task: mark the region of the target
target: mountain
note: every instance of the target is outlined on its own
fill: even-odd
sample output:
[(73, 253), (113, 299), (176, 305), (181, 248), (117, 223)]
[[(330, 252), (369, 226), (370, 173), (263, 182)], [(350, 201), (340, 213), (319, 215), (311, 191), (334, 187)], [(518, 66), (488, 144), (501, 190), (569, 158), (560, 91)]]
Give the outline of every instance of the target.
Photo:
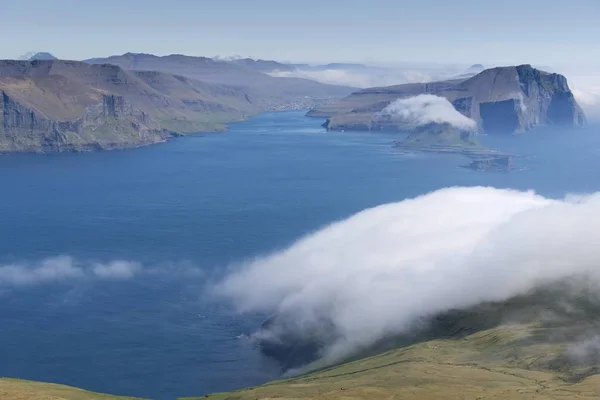
[[(397, 99), (409, 98), (422, 94), (431, 94), (445, 98), (463, 115), (476, 121), (481, 130), (491, 133), (505, 133), (522, 132), (539, 125), (556, 125), (577, 126), (585, 123), (585, 116), (569, 88), (566, 78), (562, 75), (541, 71), (527, 65), (487, 69), (471, 78), (425, 83), (418, 83), (366, 89), (357, 92), (339, 101), (312, 109), (307, 115), (322, 118), (328, 118), (327, 127), (332, 130), (371, 130), (374, 126), (373, 121), (375, 116)], [(375, 124), (376, 129), (382, 129), (381, 124)]]
[(34, 54), (27, 60), (31, 61), (38, 60), (56, 60), (57, 58), (51, 54), (47, 52), (39, 52)]
[(34, 51), (32, 52), (28, 52), (18, 57), (18, 61), (19, 60), (27, 61), (28, 60), (36, 54), (39, 52)]
[(28, 61), (39, 60), (53, 60), (58, 59), (51, 54), (47, 52), (29, 52), (19, 57), (18, 60)]
[(340, 98), (352, 93), (353, 89), (348, 87), (323, 84), (308, 79), (272, 77), (243, 63), (258, 64), (247, 61), (224, 61), (203, 57), (194, 57), (182, 55), (172, 55), (160, 57), (150, 54), (140, 54), (128, 53), (123, 55), (86, 60), (85, 62), (93, 64), (112, 64), (128, 70), (135, 70), (158, 71), (187, 77), (208, 83), (221, 85), (243, 91), (264, 104), (266, 109), (275, 110), (295, 108), (296, 109), (308, 108), (326, 101)]
[(483, 72), (485, 69), (484, 65), (480, 64), (473, 64), (467, 69), (466, 73), (471, 73), (475, 74)]
[(64, 151), (124, 148), (161, 142), (175, 135), (210, 130), (221, 130), (225, 128), (224, 123), (241, 119), (264, 110), (265, 106), (247, 94), (230, 88), (202, 82), (184, 77), (152, 71), (128, 71), (114, 65), (93, 65), (81, 62), (56, 60), (40, 61), (22, 61), (2, 60), (0, 64), (0, 152), (30, 151), (35, 152)]
[(461, 74), (455, 78), (460, 78), (467, 79), (476, 75), (484, 71), (485, 67), (481, 64), (473, 64)]

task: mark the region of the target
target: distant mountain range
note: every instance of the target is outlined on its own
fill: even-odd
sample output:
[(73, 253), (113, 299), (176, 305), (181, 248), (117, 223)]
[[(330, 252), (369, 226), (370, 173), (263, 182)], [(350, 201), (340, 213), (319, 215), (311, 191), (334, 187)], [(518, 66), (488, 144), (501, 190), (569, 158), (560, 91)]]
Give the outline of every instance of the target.
[(260, 102), (265, 109), (276, 109), (300, 108), (329, 99), (342, 97), (354, 91), (349, 87), (322, 84), (309, 79), (273, 77), (263, 73), (266, 65), (278, 65), (279, 63), (267, 61), (245, 59), (230, 61), (222, 61), (204, 57), (196, 57), (181, 55), (158, 56), (147, 54), (128, 53), (123, 55), (85, 60), (86, 63), (95, 64), (109, 63), (130, 70), (149, 70), (184, 76), (190, 78), (213, 84), (224, 85), (244, 92)]

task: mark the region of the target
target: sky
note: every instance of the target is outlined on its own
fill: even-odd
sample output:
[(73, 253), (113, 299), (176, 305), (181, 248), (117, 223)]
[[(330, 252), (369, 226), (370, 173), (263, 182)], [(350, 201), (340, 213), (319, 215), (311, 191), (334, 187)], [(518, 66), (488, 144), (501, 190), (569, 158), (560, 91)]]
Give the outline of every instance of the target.
[(461, 63), (507, 64), (526, 63), (545, 65), (582, 64), (600, 66), (600, 0), (506, 0), (499, 1), (477, 0), (376, 0), (364, 1), (320, 0), (287, 1), (283, 0), (108, 0), (98, 1), (76, 0), (1, 0), (0, 33), (4, 39), (0, 47), (0, 58), (15, 58), (30, 51), (47, 51), (63, 59), (81, 59), (133, 52), (142, 52), (163, 55), (175, 53), (191, 55), (222, 56), (239, 55), (286, 61), (318, 63), (335, 61), (385, 63), (419, 62), (430, 63)]

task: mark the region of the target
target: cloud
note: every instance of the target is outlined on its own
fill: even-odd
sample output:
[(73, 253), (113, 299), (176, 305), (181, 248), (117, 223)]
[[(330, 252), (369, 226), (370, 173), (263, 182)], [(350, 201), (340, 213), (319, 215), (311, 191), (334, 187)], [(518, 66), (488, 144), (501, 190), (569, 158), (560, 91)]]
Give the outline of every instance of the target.
[(316, 70), (300, 69), (292, 71), (273, 71), (268, 74), (277, 77), (289, 77), (309, 79), (328, 84), (333, 84), (364, 88), (395, 85), (407, 83), (425, 82), (429, 82), (436, 79), (441, 79), (451, 77), (454, 70), (447, 72), (442, 70), (420, 69), (404, 69), (369, 67), (359, 70), (343, 69), (332, 69)]
[[(443, 189), (424, 196), (363, 211), (345, 220), (331, 225), (300, 240), (287, 249), (240, 266), (213, 288), (216, 295), (233, 303), (239, 312), (272, 312), (283, 320), (295, 322), (294, 329), (300, 334), (311, 335), (325, 328), (329, 333), (323, 355), (325, 361), (335, 361), (386, 337), (409, 331), (417, 320), (454, 309), (468, 308), (487, 301), (502, 301), (527, 292), (540, 285), (549, 284), (573, 275), (589, 272), (588, 282), (598, 282), (600, 251), (596, 238), (600, 225), (600, 194), (581, 196), (560, 201), (545, 198), (533, 193), (478, 187)], [(264, 333), (276, 337), (283, 331), (276, 321)]]
[(126, 261), (113, 261), (107, 264), (98, 264), (94, 265), (92, 269), (92, 273), (96, 276), (103, 278), (113, 278), (122, 279), (131, 278), (135, 275), (141, 271), (141, 266), (137, 263)]
[(600, 335), (594, 335), (579, 341), (568, 345), (566, 350), (568, 355), (576, 362), (582, 364), (596, 365), (600, 364)]
[(458, 129), (466, 131), (475, 131), (478, 123), (458, 112), (450, 102), (446, 98), (428, 94), (423, 94), (417, 96), (399, 99), (391, 103), (380, 112), (376, 114), (375, 119), (387, 117), (402, 123), (411, 128), (426, 125), (432, 123), (447, 123)]
[(126, 279), (131, 278), (141, 272), (141, 265), (134, 262), (118, 260), (107, 263), (98, 263), (88, 264), (80, 262), (69, 256), (58, 256), (49, 258), (33, 263), (15, 263), (4, 265), (0, 265), (0, 286), (22, 286), (78, 280), (87, 278), (110, 279)]
[(589, 70), (582, 68), (567, 69), (565, 75), (567, 76), (570, 88), (573, 93), (575, 98), (590, 120), (595, 121), (600, 120), (600, 73), (596, 70)]

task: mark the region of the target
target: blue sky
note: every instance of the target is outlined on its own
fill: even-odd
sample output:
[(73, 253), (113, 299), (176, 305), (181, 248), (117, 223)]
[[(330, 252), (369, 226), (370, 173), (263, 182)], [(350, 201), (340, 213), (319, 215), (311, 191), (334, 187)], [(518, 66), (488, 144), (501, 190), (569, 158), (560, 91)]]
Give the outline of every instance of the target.
[(61, 58), (79, 59), (131, 52), (147, 52), (161, 55), (175, 53), (210, 56), (235, 54), (280, 60), (313, 62), (338, 61), (470, 63), (498, 64), (526, 62), (541, 65), (600, 64), (600, 0), (594, 0), (493, 0), (364, 0), (306, 0), (293, 2), (282, 0), (107, 0), (99, 1), (77, 0), (1, 0), (0, 29), (3, 39), (0, 49), (0, 58), (13, 58), (32, 50), (51, 52)]

